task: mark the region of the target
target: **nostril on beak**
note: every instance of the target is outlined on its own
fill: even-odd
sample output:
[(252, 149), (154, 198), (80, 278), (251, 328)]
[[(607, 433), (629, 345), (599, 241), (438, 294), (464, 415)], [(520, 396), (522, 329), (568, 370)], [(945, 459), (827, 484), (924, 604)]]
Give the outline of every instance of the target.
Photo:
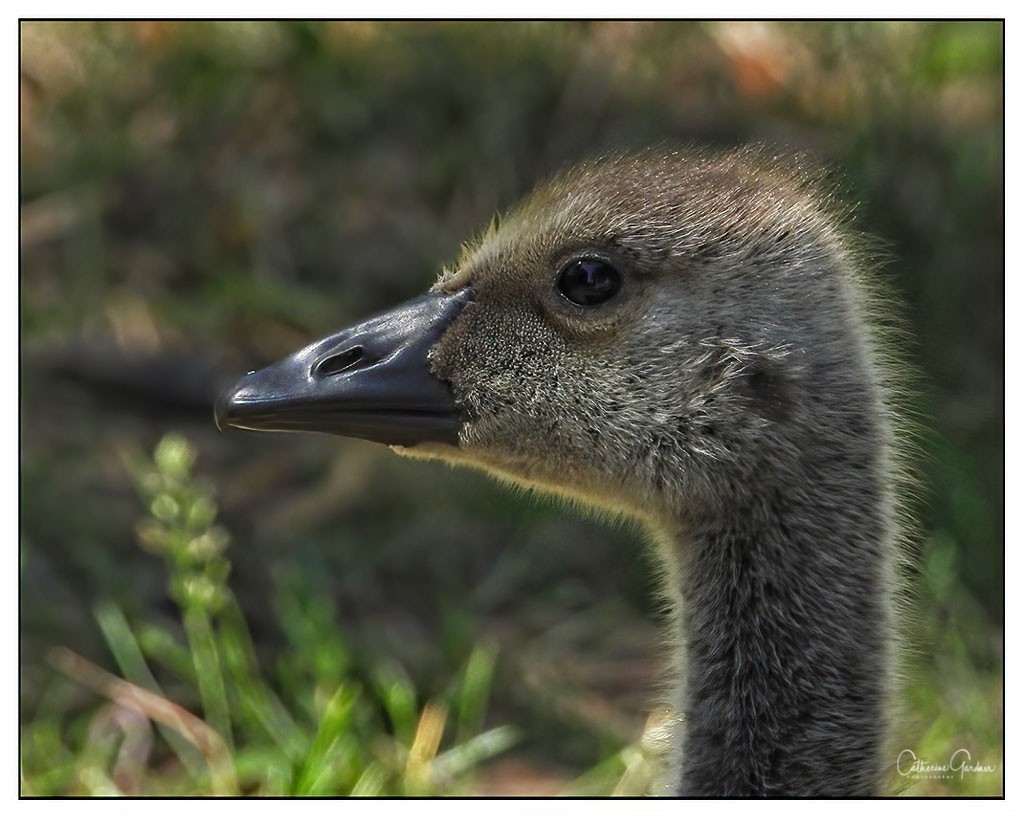
[(324, 378), (336, 375), (357, 366), (365, 357), (364, 347), (356, 345), (346, 350), (327, 356), (315, 364), (312, 370), (312, 376), (319, 378)]

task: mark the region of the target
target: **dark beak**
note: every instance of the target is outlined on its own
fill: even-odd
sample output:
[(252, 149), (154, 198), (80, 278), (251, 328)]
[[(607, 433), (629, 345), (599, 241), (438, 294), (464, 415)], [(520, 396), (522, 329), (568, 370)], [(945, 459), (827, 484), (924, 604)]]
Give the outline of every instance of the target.
[(429, 293), (323, 339), (262, 370), (248, 374), (218, 398), (215, 410), (217, 426), (274, 431), (317, 431), (371, 440), (390, 445), (408, 446), (429, 441), (457, 445), (462, 418), (448, 386), (429, 372), (428, 353), (473, 296), (469, 288), (453, 293)]

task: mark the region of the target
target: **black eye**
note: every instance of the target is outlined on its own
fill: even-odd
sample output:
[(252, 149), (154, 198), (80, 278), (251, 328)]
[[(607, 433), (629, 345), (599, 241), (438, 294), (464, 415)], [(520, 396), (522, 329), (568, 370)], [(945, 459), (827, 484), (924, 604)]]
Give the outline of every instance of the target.
[(621, 276), (615, 269), (605, 262), (597, 259), (582, 259), (570, 263), (562, 272), (558, 281), (558, 290), (567, 299), (577, 305), (588, 306), (599, 304), (612, 298), (621, 288)]

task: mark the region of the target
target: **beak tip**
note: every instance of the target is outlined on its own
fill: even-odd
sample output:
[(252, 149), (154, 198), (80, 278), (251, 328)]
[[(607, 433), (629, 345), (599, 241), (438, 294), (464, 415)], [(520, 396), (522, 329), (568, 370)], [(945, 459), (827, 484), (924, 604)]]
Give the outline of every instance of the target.
[(219, 431), (223, 431), (230, 426), (230, 417), (233, 406), (233, 401), (237, 391), (236, 386), (232, 387), (222, 392), (218, 397), (214, 406), (214, 421)]

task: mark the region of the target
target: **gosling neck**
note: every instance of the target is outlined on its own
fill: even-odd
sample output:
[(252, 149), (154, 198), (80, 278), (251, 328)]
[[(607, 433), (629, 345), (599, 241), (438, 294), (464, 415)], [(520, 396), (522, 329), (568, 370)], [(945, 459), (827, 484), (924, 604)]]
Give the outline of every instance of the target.
[(752, 491), (747, 481), (715, 510), (681, 513), (673, 547), (679, 570), (671, 572), (680, 606), (677, 619), (683, 650), (681, 754), (675, 787), (681, 795), (815, 795), (860, 796), (876, 793), (882, 780), (891, 640), (888, 494), (878, 456), (870, 447), (830, 448), (829, 457), (804, 456), (799, 463), (773, 472), (766, 467)]

